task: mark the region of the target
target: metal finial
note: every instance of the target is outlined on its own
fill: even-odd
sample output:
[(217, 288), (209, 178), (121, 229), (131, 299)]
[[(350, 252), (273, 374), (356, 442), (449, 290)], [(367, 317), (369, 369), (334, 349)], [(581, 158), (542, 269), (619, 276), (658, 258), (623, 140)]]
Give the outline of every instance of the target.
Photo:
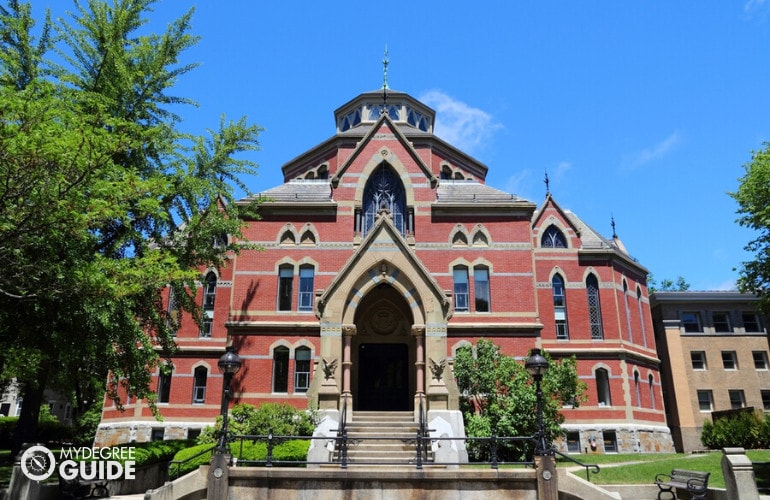
[(382, 85), (383, 90), (389, 89), (388, 82), (388, 66), (389, 62), (387, 44), (385, 47), (383, 59), (382, 61), (383, 65), (383, 87)]
[(616, 225), (614, 220), (614, 216), (611, 216), (612, 237), (614, 239), (618, 238), (617, 237), (616, 230)]
[(546, 186), (546, 193), (547, 195), (550, 194), (550, 189), (549, 187), (550, 183), (547, 171), (545, 173), (545, 178), (544, 182)]

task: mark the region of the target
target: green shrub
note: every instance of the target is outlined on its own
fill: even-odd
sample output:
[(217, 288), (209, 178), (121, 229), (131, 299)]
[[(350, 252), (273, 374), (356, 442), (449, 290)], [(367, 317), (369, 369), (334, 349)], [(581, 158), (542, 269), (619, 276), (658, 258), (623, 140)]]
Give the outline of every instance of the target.
[[(311, 436), (316, 424), (314, 413), (298, 409), (286, 403), (264, 403), (258, 407), (245, 403), (234, 405), (231, 411), (228, 424), (230, 432), (236, 435), (268, 435), (271, 431), (274, 436)], [(215, 443), (222, 424), (222, 418), (218, 417), (214, 428), (208, 427), (203, 429), (198, 439), (198, 443)]]
[[(58, 443), (72, 440), (73, 432), (71, 428), (61, 423), (53, 416), (45, 417), (38, 422), (38, 428), (37, 441), (44, 443)], [(19, 418), (17, 417), (0, 417), (0, 449), (11, 449)]]
[(98, 426), (101, 420), (101, 405), (95, 403), (93, 406), (81, 415), (78, 416), (75, 422), (73, 435), (74, 443), (79, 446), (90, 446), (94, 441)]
[(702, 445), (712, 449), (718, 449), (726, 447), (742, 447), (746, 449), (753, 449), (768, 448), (770, 444), (768, 440), (770, 436), (770, 421), (752, 412), (745, 411), (728, 416), (718, 417), (713, 423), (709, 421), (704, 422), (701, 437)]

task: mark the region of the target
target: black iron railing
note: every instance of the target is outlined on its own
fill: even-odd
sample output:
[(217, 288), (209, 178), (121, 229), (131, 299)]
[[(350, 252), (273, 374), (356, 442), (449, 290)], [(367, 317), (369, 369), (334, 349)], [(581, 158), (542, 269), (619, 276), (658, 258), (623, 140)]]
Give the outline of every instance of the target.
[(584, 468), (586, 473), (586, 480), (590, 482), (590, 475), (592, 471), (596, 475), (600, 472), (600, 468), (598, 464), (586, 464), (580, 461), (569, 455), (563, 453), (555, 449), (551, 448), (551, 451), (555, 454)]

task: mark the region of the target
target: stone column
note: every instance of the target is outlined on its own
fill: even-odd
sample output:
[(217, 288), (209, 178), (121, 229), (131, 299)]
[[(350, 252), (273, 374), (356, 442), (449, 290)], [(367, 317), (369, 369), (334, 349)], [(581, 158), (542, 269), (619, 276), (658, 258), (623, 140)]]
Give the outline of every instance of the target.
[(723, 448), (723, 454), (721, 465), (726, 488), (727, 498), (745, 500), (759, 500), (759, 496), (757, 488), (752, 464), (749, 458), (745, 454), (744, 448)]
[(356, 333), (356, 325), (343, 325), (342, 329), (343, 347), (343, 352), (342, 373), (343, 377), (342, 384), (342, 399), (347, 402), (348, 408), (348, 412), (346, 416), (347, 421), (350, 421), (352, 414), (352, 398), (351, 379), (352, 357), (351, 351), (352, 349), (352, 338)]
[(415, 339), (416, 349), (416, 358), (415, 362), (416, 374), (416, 393), (418, 396), (424, 394), (425, 390), (425, 327), (421, 325), (413, 325), (411, 332)]

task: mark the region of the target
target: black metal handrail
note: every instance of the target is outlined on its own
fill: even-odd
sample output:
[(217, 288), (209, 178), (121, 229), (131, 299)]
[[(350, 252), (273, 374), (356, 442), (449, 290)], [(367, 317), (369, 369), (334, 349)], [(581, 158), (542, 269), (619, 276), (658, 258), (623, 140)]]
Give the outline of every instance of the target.
[[(211, 453), (215, 449), (218, 447), (218, 444), (213, 444), (211, 447), (204, 449), (196, 454), (183, 460), (171, 460), (168, 465), (168, 472), (170, 477), (175, 478), (179, 471), (179, 469), (182, 465), (195, 459), (207, 453)], [(171, 473), (173, 468), (175, 473)]]
[(584, 468), (586, 472), (586, 480), (590, 483), (590, 474), (592, 468), (594, 474), (598, 474), (600, 472), (600, 468), (598, 464), (586, 464), (578, 460), (571, 456), (561, 452), (553, 448), (552, 447), (550, 451)]

